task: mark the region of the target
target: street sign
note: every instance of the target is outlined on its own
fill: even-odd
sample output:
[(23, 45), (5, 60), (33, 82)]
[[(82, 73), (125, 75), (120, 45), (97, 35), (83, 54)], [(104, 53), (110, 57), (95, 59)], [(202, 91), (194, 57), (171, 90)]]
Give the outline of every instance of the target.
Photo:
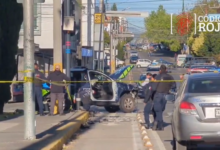
[(95, 21), (95, 24), (101, 24), (101, 16), (103, 16), (102, 21), (103, 24), (105, 20), (104, 15), (103, 15), (100, 13), (95, 13), (94, 21), (95, 19), (94, 23)]

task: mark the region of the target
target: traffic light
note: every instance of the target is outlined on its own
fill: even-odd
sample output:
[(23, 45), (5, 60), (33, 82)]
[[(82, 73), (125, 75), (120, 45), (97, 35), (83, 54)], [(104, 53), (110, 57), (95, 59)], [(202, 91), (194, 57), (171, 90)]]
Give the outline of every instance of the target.
[[(34, 0), (34, 3), (44, 3), (46, 1), (44, 0)], [(17, 0), (17, 3), (23, 3), (23, 0)]]

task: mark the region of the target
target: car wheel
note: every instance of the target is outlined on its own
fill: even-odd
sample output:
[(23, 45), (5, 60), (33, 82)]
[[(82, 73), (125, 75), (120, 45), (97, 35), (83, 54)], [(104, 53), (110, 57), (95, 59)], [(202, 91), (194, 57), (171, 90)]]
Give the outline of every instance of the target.
[(114, 113), (120, 110), (119, 106), (105, 106), (105, 110), (109, 112), (110, 113)]
[(135, 99), (133, 98), (131, 94), (124, 94), (120, 99), (120, 110), (126, 113), (130, 113), (134, 111), (136, 107), (135, 103)]
[(188, 145), (181, 142), (176, 141), (175, 137), (174, 139), (173, 137), (173, 144), (172, 142), (173, 148), (173, 150), (189, 150), (191, 149), (187, 146)]

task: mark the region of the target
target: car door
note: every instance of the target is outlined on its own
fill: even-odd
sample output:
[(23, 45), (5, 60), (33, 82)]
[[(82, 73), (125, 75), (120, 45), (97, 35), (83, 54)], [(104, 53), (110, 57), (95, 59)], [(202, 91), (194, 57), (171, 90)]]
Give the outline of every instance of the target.
[[(101, 84), (103, 92), (101, 93), (104, 94), (99, 97), (101, 98), (97, 98), (94, 96), (94, 92), (92, 92), (90, 93), (90, 97), (92, 101), (116, 101), (116, 100), (118, 97), (118, 89), (116, 81), (115, 81), (108, 76), (102, 73), (97, 71), (91, 70), (92, 71), (88, 71), (89, 81), (91, 88), (93, 87), (95, 83)], [(109, 98), (106, 98), (107, 97)]]
[(151, 61), (147, 59), (145, 61), (145, 67), (148, 67), (151, 63)]

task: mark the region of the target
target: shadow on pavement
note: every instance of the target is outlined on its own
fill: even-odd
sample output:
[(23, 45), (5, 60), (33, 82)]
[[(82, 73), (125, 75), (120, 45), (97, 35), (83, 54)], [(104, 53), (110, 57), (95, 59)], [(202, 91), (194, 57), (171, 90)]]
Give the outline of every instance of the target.
[[(65, 124), (66, 125), (71, 122), (75, 122), (77, 123), (81, 121), (76, 119), (81, 116), (83, 113), (84, 112), (77, 114), (77, 115), (76, 114), (77, 112), (74, 113), (73, 112), (72, 116), (71, 116), (65, 120), (60, 122), (60, 123), (45, 131), (41, 133), (37, 134), (37, 136), (36, 136), (38, 141), (20, 150), (38, 150), (43, 149), (43, 148), (60, 139), (61, 135), (65, 136), (63, 130), (66, 130), (62, 128)], [(77, 128), (77, 124), (73, 125)], [(71, 126), (67, 128), (73, 128), (73, 126)], [(75, 116), (73, 118), (71, 118), (74, 114)], [(54, 116), (53, 116), (51, 117), (56, 117)], [(71, 120), (68, 120), (69, 119)]]

